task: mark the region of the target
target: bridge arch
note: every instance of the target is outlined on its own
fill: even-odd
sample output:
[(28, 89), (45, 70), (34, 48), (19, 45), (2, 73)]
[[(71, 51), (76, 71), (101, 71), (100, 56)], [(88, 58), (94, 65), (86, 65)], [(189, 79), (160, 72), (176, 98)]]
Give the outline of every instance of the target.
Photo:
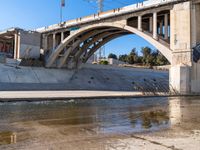
[[(58, 63), (58, 67), (63, 67), (72, 52), (74, 54), (72, 55), (77, 57), (81, 56), (85, 50), (86, 49), (82, 50), (80, 48), (80, 44), (82, 44), (82, 47), (86, 47), (89, 48), (93, 43), (96, 47), (97, 48), (92, 48), (92, 51), (91, 51), (86, 55), (89, 56), (97, 50), (99, 46), (101, 46), (114, 39), (127, 34), (135, 34), (141, 37), (151, 44), (163, 54), (171, 64), (172, 60), (172, 51), (163, 41), (154, 39), (151, 34), (146, 33), (139, 30), (133, 27), (119, 23), (99, 23), (101, 24), (92, 25), (85, 27), (82, 28), (76, 31), (62, 41), (60, 44), (49, 57), (47, 62), (46, 67), (51, 67), (62, 53), (62, 58), (59, 59)], [(84, 45), (84, 41), (88, 39), (95, 39), (94, 36), (97, 39), (92, 42), (90, 40), (90, 44), (86, 43), (88, 46)], [(95, 44), (96, 41), (100, 40), (101, 38), (101, 43), (100, 43), (96, 45)], [(99, 36), (100, 33), (103, 36)]]

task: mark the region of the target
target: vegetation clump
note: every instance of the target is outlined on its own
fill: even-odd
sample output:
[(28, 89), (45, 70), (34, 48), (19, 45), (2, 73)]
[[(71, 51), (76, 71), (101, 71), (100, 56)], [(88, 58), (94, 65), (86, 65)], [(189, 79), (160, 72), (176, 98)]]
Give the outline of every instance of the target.
[(142, 47), (139, 55), (137, 50), (135, 49), (137, 48), (133, 48), (129, 54), (118, 55), (120, 56), (118, 58), (116, 54), (110, 53), (108, 56), (108, 58), (118, 59), (118, 60), (126, 63), (131, 65), (136, 64), (134, 65), (146, 66), (150, 66), (148, 67), (154, 66), (158, 66), (169, 65), (169, 63), (167, 59), (157, 50), (152, 50), (151, 48), (147, 47)]
[(44, 62), (43, 61), (39, 59), (25, 58), (21, 60), (20, 65), (21, 66), (26, 66), (39, 67), (44, 67)]
[(108, 65), (110, 63), (106, 60), (101, 60), (99, 63), (99, 64), (104, 65)]

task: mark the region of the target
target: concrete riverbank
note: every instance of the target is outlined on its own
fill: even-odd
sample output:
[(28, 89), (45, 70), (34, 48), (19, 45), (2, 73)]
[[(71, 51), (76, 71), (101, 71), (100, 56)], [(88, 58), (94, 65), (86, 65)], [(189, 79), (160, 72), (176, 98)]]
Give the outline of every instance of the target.
[(28, 101), (32, 102), (33, 101), (42, 101), (59, 100), (63, 100), (82, 99), (107, 99), (114, 98), (112, 99), (121, 98), (134, 98), (153, 97), (177, 97), (175, 96), (184, 97), (193, 97), (200, 96), (199, 94), (190, 94), (192, 95), (187, 94), (183, 95), (177, 94), (160, 92), (158, 93), (147, 92), (145, 93), (141, 92), (127, 91), (96, 91), (78, 90), (70, 90), (66, 91), (0, 91), (0, 102), (13, 102)]
[[(152, 88), (152, 85), (156, 84), (159, 88), (157, 89), (165, 90), (169, 87), (168, 76), (168, 72), (164, 71), (158, 71), (149, 69), (129, 68), (119, 67), (115, 66), (93, 65), (89, 65), (87, 64), (78, 70), (56, 69), (52, 69), (33, 67), (19, 67), (4, 65), (0, 65), (0, 91), (34, 91), (42, 90), (46, 91), (53, 90), (87, 90), (92, 91), (90, 90), (103, 91), (138, 91), (137, 88), (140, 87), (147, 88), (147, 90)], [(161, 89), (161, 86), (165, 88)]]

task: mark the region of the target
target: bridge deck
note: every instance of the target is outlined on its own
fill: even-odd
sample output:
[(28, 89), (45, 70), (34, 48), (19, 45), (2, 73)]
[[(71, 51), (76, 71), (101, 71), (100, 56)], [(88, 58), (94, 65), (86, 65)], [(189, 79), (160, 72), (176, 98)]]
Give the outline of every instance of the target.
[(142, 11), (145, 9), (151, 8), (153, 7), (157, 7), (173, 3), (182, 2), (184, 1), (182, 0), (149, 0), (147, 1), (143, 1), (145, 2), (138, 3), (124, 7), (115, 9), (100, 13), (91, 15), (89, 16), (84, 17), (71, 20), (57, 24), (56, 24), (49, 26), (36, 29), (36, 31), (41, 32), (48, 32), (54, 30), (71, 27), (79, 25), (84, 23), (88, 23), (94, 21), (98, 21), (102, 19), (107, 19), (113, 17), (122, 15), (130, 13), (133, 13), (138, 11)]

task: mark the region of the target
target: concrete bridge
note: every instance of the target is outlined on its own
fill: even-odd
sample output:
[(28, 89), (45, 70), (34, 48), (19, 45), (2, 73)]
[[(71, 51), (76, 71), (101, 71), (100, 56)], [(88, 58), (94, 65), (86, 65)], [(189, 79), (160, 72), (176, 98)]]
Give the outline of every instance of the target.
[(172, 90), (181, 93), (200, 93), (200, 50), (198, 51), (200, 40), (200, 0), (149, 0), (143, 2), (120, 8), (80, 18), (38, 29), (34, 31), (25, 31), (19, 28), (15, 28), (0, 32), (0, 50), (7, 53), (10, 57), (15, 59), (32, 58), (38, 59), (42, 53), (45, 57), (45, 65), (49, 68), (78, 68), (81, 63), (85, 63), (100, 47), (112, 40), (119, 37), (130, 34), (135, 34), (141, 37), (150, 43), (156, 48), (168, 59), (171, 64), (170, 75), (170, 86)]
[(150, 0), (125, 7), (104, 12), (81, 18), (79, 18), (58, 24), (42, 28), (35, 30), (42, 33), (42, 48), (46, 56), (47, 56), (46, 67), (56, 67), (60, 68), (64, 67), (71, 68), (76, 68), (82, 63), (86, 62), (92, 54), (105, 44), (114, 39), (129, 34), (135, 34), (141, 37), (150, 43), (162, 53), (168, 60), (171, 64), (170, 75), (170, 84), (173, 89), (181, 93), (200, 93), (200, 63), (194, 63), (192, 58), (193, 52), (192, 48), (195, 47), (200, 40), (200, 0)]

